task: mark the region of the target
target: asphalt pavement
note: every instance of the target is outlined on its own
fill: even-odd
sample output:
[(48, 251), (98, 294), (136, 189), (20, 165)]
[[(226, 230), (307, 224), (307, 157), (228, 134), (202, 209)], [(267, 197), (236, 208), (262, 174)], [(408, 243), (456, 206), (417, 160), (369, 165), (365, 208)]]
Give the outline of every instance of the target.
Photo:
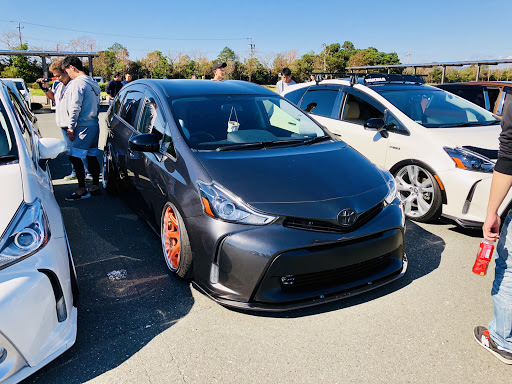
[[(119, 198), (103, 194), (85, 201), (67, 202), (63, 199), (76, 188), (76, 182), (61, 179), (71, 170), (68, 158), (62, 157), (50, 162), (56, 198), (61, 208), (76, 266), (80, 290), (77, 341), (71, 349), (29, 378), (24, 383), (344, 383), (511, 383), (511, 369), (482, 348), (473, 339), (473, 326), (487, 325), (492, 315), (491, 286), (494, 273), (491, 269), (486, 277), (475, 276), (471, 270), (480, 240), (481, 233), (461, 230), (453, 224), (439, 221), (431, 224), (407, 223), (406, 244), (409, 266), (403, 278), (382, 288), (341, 301), (298, 311), (267, 314), (236, 311), (222, 307), (195, 290), (191, 285), (170, 274), (163, 259), (159, 237)], [(60, 132), (54, 123), (54, 115), (45, 109), (38, 112), (39, 126), (43, 136), (59, 137)], [(105, 141), (105, 126), (102, 120), (102, 141)]]

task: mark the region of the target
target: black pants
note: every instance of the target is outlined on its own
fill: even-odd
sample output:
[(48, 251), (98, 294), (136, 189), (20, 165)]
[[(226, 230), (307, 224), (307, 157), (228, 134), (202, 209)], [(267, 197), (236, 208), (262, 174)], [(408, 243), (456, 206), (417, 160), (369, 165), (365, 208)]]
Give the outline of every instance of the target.
[[(78, 181), (79, 188), (85, 188), (85, 170), (82, 159), (74, 156), (69, 156), (70, 161), (74, 167), (75, 171)], [(99, 181), (100, 167), (98, 160), (95, 156), (87, 156), (88, 166), (89, 170), (92, 175), (93, 179), (93, 185), (99, 185)]]

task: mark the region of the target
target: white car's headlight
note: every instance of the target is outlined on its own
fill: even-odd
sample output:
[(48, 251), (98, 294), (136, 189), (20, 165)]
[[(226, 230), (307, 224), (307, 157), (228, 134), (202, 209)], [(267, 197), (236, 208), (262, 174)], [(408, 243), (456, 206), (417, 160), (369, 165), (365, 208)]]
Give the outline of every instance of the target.
[(461, 147), (454, 148), (444, 147), (444, 149), (454, 162), (456, 167), (460, 169), (464, 169), (472, 171), (487, 172), (492, 172), (496, 164), (493, 161), (486, 157), (466, 149), (460, 148)]
[(269, 224), (274, 221), (276, 217), (257, 212), (252, 209), (238, 197), (225, 189), (214, 183), (208, 184), (199, 181), (198, 184), (205, 213), (210, 216), (227, 221), (243, 224), (260, 225), (264, 225)]
[(398, 193), (396, 181), (390, 172), (382, 168), (378, 167), (388, 187), (388, 193), (384, 199), (384, 203), (387, 205), (391, 204), (395, 199), (396, 198)]
[(50, 232), (48, 219), (41, 203), (40, 199), (37, 199), (31, 204), (22, 203), (0, 240), (0, 269), (4, 268), (23, 259), (34, 253), (46, 244), (50, 237)]

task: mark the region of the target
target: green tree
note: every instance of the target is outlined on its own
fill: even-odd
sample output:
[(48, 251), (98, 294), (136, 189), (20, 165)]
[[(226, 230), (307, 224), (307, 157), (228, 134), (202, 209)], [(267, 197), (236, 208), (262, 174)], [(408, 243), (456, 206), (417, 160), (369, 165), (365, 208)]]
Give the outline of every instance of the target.
[(165, 78), (169, 77), (172, 73), (172, 67), (165, 56), (159, 51), (155, 51), (148, 53), (141, 61), (143, 70), (144, 68), (148, 73), (150, 78)]
[[(26, 56), (9, 56), (1, 73), (0, 72), (0, 76), (6, 78), (23, 78), (28, 84), (33, 82), (42, 75), (42, 66), (34, 59), (30, 59)], [(23, 44), (16, 47), (11, 48), (14, 50), (28, 50), (28, 44)]]

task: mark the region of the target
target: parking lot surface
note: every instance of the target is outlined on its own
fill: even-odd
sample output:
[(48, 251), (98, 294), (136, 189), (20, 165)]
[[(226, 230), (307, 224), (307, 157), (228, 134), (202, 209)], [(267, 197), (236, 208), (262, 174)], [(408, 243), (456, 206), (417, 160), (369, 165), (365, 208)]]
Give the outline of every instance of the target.
[[(162, 255), (159, 237), (121, 199), (105, 194), (80, 202), (67, 202), (63, 199), (74, 190), (77, 184), (62, 179), (70, 170), (68, 158), (62, 157), (50, 162), (57, 200), (60, 204), (76, 266), (80, 290), (80, 298), (77, 342), (71, 349), (23, 383), (376, 383), (510, 383), (510, 368), (485, 351), (473, 339), (473, 326), (487, 325), (492, 315), (491, 288), (493, 270), (484, 278), (471, 273), (481, 233), (464, 231), (449, 223), (418, 224), (407, 222), (406, 249), (409, 261), (408, 271), (403, 278), (382, 288), (338, 302), (298, 311), (266, 314), (230, 310), (215, 303), (184, 282), (169, 273)], [(54, 122), (54, 115), (44, 110), (37, 114), (42, 135), (57, 137), (60, 133)]]

